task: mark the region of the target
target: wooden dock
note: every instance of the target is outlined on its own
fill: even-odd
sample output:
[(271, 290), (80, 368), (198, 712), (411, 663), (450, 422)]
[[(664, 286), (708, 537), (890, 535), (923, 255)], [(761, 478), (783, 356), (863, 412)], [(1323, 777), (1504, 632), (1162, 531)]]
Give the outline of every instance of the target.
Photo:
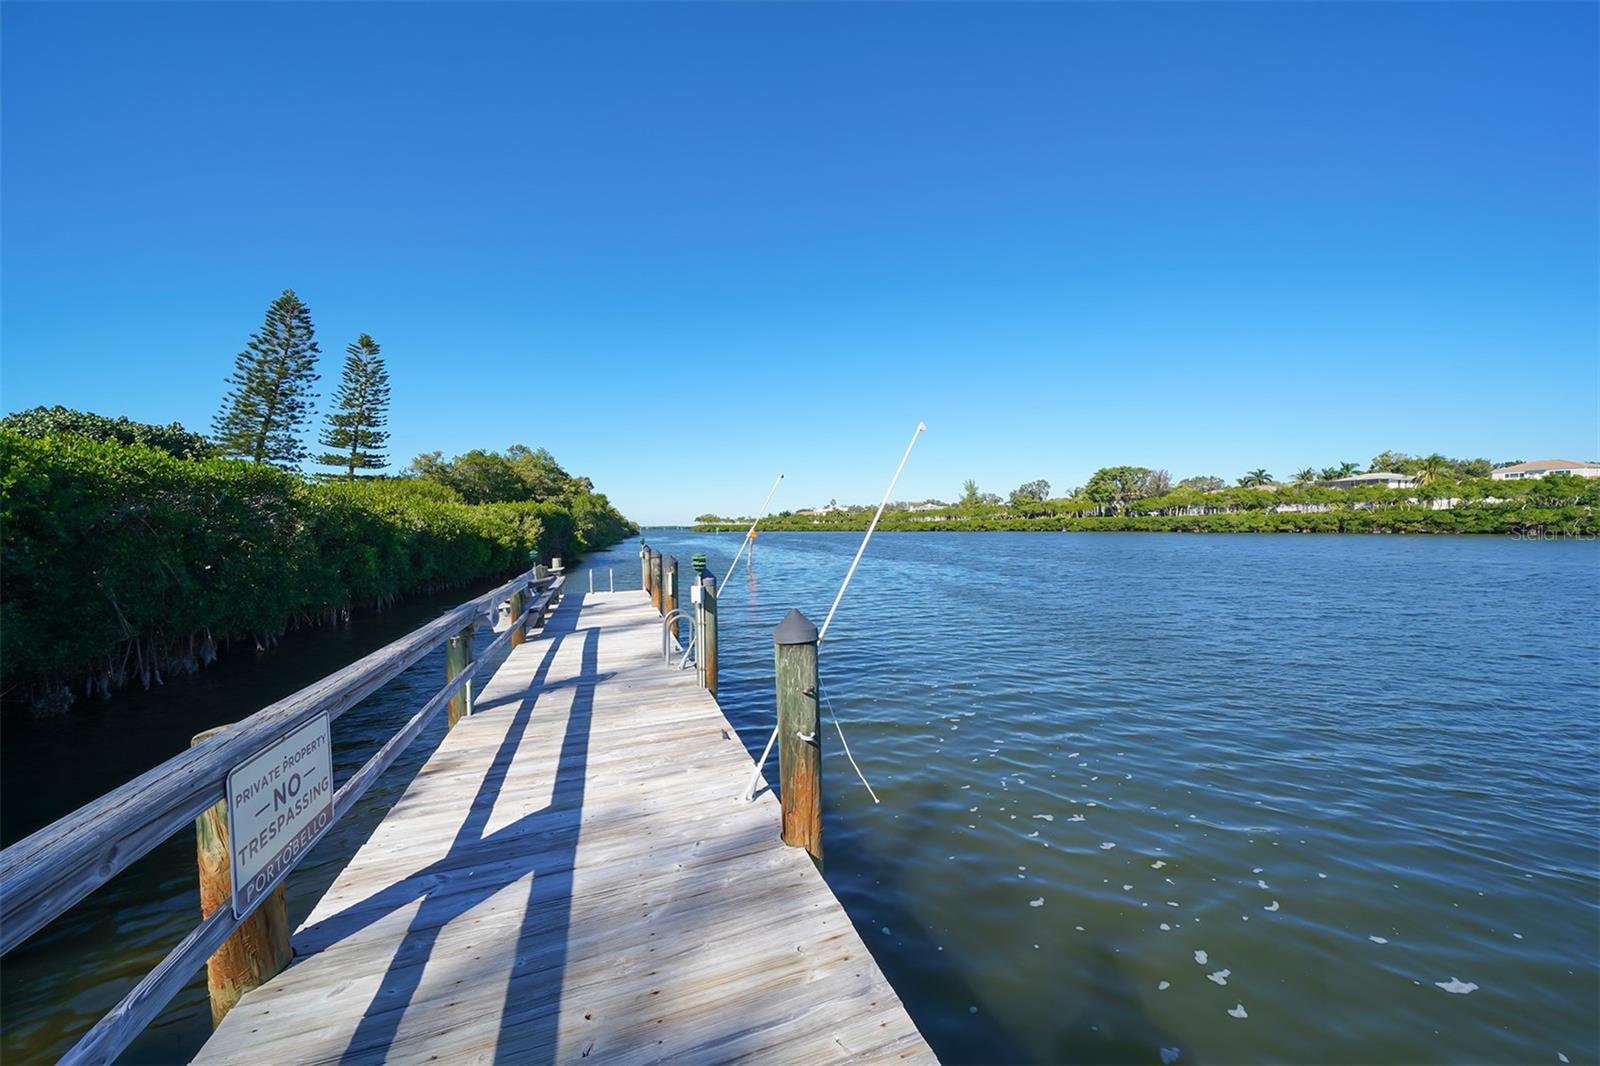
[(196, 1062), (507, 1062), (934, 1061), (933, 1055), (805, 851), (780, 842), (780, 805), (768, 789), (749, 804), (738, 799), (753, 762), (695, 673), (662, 664), (662, 619), (644, 592), (569, 594), (534, 638), (516, 647), (477, 695), (475, 713), (456, 725), (293, 937), (294, 964), (241, 999), (201, 1051)]

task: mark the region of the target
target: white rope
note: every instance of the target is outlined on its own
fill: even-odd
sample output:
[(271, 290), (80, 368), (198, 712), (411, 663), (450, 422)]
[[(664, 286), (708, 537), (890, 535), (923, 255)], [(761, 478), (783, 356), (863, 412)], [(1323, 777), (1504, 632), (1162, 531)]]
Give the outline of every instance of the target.
[(762, 517), (766, 515), (768, 506), (779, 484), (783, 479), (785, 475), (781, 473), (775, 481), (745, 537), (739, 546), (734, 559), (724, 579), (719, 588), (726, 586), (743, 552), (755, 535), (756, 527)]
[[(847, 758), (875, 804), (881, 802), (851, 753), (838, 718), (824, 689), (821, 693), (839, 737)], [(823, 689), (819, 675), (819, 690)]]
[[(920, 421), (884, 494), (818, 635), (819, 647), (822, 642), (878, 523), (897, 482), (921, 433), (927, 428), (925, 423)], [(779, 734), (779, 726), (775, 723), (761, 758), (755, 766), (742, 798), (747, 802), (753, 800), (755, 787), (766, 761)], [(851, 756), (851, 763), (876, 803), (880, 802)], [(843, 732), (835, 715), (834, 722), (848, 757), (848, 745), (844, 741)]]

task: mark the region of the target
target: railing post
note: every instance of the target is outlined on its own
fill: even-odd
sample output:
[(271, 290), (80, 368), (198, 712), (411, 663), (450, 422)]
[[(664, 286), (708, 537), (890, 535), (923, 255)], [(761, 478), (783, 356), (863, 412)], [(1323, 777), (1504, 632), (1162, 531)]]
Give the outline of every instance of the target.
[[(213, 1025), (217, 1025), (241, 997), (282, 971), (291, 960), (290, 935), (286, 912), (285, 887), (280, 883), (207, 962), (207, 982)], [(217, 909), (232, 906), (231, 853), (228, 832), (226, 801), (219, 802), (196, 818), (197, 859), (202, 917), (207, 917)], [(193, 736), (192, 747), (230, 726), (220, 726)]]
[(650, 589), (650, 568), (649, 549), (641, 537), (640, 546), (641, 570), (641, 587), (648, 593)]
[[(446, 641), (446, 682), (453, 681), (473, 660), (472, 638), (475, 626), (469, 625)], [(450, 699), (447, 713), (448, 727), (452, 728), (463, 718), (472, 714), (472, 684), (470, 681)]]
[[(663, 582), (661, 610), (664, 616), (676, 610), (678, 606), (678, 565), (675, 556), (668, 556), (663, 558)], [(673, 638), (677, 639), (679, 635), (678, 621), (674, 619), (669, 625)]]
[(716, 578), (708, 574), (700, 578), (700, 600), (697, 620), (699, 647), (697, 658), (700, 665), (701, 685), (715, 697), (718, 683), (717, 646)]
[(652, 604), (657, 609), (658, 613), (664, 613), (661, 605), (662, 565), (662, 556), (658, 549), (651, 548), (649, 552), (649, 567), (650, 579), (649, 586)]
[(779, 735), (780, 791), (782, 810), (782, 839), (787, 845), (805, 848), (816, 862), (822, 862), (820, 723), (818, 704), (818, 630), (800, 611), (792, 609), (774, 630), (777, 716)]
[[(526, 636), (526, 623), (520, 618), (526, 606), (525, 592), (524, 588), (520, 587), (509, 596), (510, 617), (513, 630), (510, 640), (511, 646), (518, 646), (525, 642)], [(453, 678), (453, 673), (447, 680)]]

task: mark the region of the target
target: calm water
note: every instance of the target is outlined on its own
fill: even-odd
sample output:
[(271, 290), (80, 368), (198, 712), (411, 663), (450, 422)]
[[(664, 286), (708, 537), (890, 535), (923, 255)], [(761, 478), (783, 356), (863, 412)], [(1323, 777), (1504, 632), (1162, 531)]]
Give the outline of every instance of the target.
[[(823, 686), (883, 804), (874, 806), (826, 727), (825, 874), (933, 1047), (948, 1061), (1161, 1062), (1350, 1062), (1582, 1062), (1600, 1059), (1600, 544), (1455, 538), (900, 534), (877, 537), (822, 651)], [(194, 730), (253, 711), (288, 674), (301, 684), (432, 613), (436, 603), (343, 633), (318, 634), (142, 697), (4, 736), (5, 839), (51, 816), (176, 749)], [(181, 836), (4, 963), (4, 1061), (42, 1057), (105, 1007), (194, 919), (193, 840)], [(857, 543), (852, 535), (766, 534), (720, 596), (722, 704), (747, 745), (758, 750), (771, 723), (771, 627), (793, 606), (820, 622)], [(345, 774), (436, 684), (441, 666), (428, 661), (335, 728)], [(182, 1057), (208, 1030), (200, 980), (134, 1051), (144, 1062)], [(300, 916), (371, 826), (372, 812), (314, 853), (315, 867), (291, 885), (291, 918)], [(650, 542), (681, 559), (703, 550), (720, 577), (739, 538), (660, 532)], [(639, 587), (632, 547), (592, 558), (597, 587)], [(428, 737), (387, 785), (386, 803), (437, 739)], [(72, 786), (49, 768), (66, 762), (107, 779)]]

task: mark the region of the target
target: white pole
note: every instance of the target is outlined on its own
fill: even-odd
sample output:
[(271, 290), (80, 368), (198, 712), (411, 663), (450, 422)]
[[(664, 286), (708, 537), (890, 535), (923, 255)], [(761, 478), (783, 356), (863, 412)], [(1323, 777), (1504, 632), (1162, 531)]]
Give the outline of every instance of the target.
[[(862, 541), (818, 635), (818, 641), (820, 645), (844, 595), (898, 480), (920, 435), (927, 428), (925, 422), (919, 422)], [(778, 735), (779, 728), (776, 723), (760, 758), (755, 766), (742, 798), (747, 802), (753, 799), (755, 786)]]
[(761, 509), (739, 547), (723, 582), (719, 585), (719, 589), (727, 585), (742, 553), (753, 537), (757, 526), (761, 518), (765, 516), (769, 503), (779, 484), (783, 479), (785, 475), (780, 472), (762, 505)]
[(819, 645), (823, 640), (839, 606), (846, 589), (853, 576), (898, 480), (921, 433), (926, 430), (926, 424), (920, 421), (915, 431), (862, 541), (824, 622), (819, 632), (818, 641)]
[(608, 568), (609, 592), (615, 592), (614, 579), (614, 568)]

